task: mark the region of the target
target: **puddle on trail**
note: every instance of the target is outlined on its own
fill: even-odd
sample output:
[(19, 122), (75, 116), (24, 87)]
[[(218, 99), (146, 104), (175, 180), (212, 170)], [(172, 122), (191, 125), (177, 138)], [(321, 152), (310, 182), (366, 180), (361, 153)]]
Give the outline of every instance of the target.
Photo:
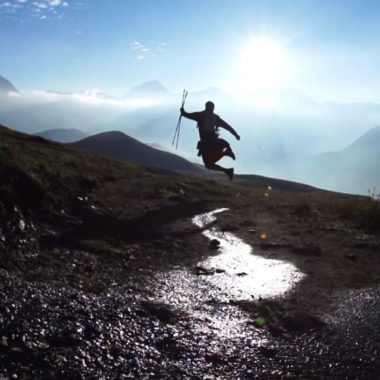
[(214, 256), (213, 255), (193, 266), (209, 271), (209, 275), (198, 275), (193, 271), (180, 267), (169, 272), (163, 272), (157, 273), (154, 280), (155, 300), (159, 302), (163, 302), (187, 313), (194, 318), (194, 330), (206, 332), (212, 332), (225, 337), (237, 337), (245, 334), (245, 324), (241, 322), (247, 321), (248, 315), (232, 305), (230, 301), (245, 300), (256, 300), (260, 297), (264, 299), (282, 295), (290, 289), (305, 276), (293, 264), (278, 260), (267, 259), (254, 255), (252, 247), (231, 233), (223, 233), (214, 226), (216, 219), (215, 215), (222, 212), (228, 211), (228, 209), (218, 209), (212, 212), (195, 216), (191, 221), (202, 230), (204, 235), (211, 240), (216, 238), (220, 243), (220, 247)]
[[(268, 298), (282, 295), (288, 291), (305, 276), (293, 264), (279, 260), (272, 259), (268, 259), (255, 255), (252, 247), (231, 233), (218, 231), (214, 226), (202, 233), (211, 240), (216, 238), (220, 243), (220, 254), (208, 258), (199, 264), (202, 267), (211, 270), (226, 271), (222, 273), (210, 276), (209, 281), (223, 289), (234, 299)], [(202, 229), (211, 224), (216, 220), (215, 214), (227, 211), (229, 209), (219, 209), (212, 212), (199, 215), (193, 218), (193, 223)]]

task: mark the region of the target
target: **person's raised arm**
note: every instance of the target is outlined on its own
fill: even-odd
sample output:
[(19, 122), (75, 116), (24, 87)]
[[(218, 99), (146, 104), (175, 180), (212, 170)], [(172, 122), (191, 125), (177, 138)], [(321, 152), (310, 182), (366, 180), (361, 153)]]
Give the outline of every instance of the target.
[(189, 119), (193, 120), (197, 122), (199, 122), (201, 112), (197, 112), (191, 113), (186, 112), (183, 107), (180, 109), (181, 115)]
[(232, 127), (222, 119), (219, 117), (218, 116), (218, 121), (217, 126), (223, 128), (227, 130), (232, 134), (234, 135), (237, 140), (240, 140), (240, 138), (239, 134), (235, 131), (233, 127)]

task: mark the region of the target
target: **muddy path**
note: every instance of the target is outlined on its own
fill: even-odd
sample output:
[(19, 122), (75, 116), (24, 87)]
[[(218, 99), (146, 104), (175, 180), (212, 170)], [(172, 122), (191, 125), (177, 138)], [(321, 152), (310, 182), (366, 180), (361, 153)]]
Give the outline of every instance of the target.
[[(379, 328), (380, 314), (377, 307), (380, 295), (380, 287), (373, 286), (358, 290), (335, 287), (327, 292), (325, 287), (318, 288), (318, 281), (309, 274), (303, 272), (296, 266), (297, 260), (275, 259), (267, 254), (267, 248), (271, 246), (279, 257), (278, 249), (293, 248), (291, 244), (269, 243), (265, 235), (264, 251), (257, 246), (253, 248), (231, 232), (223, 231), (217, 219), (218, 215), (228, 215), (228, 209), (219, 209), (195, 216), (192, 221), (206, 238), (209, 252), (198, 262), (189, 267), (179, 266), (173, 270), (156, 273), (151, 288), (155, 289), (148, 302), (159, 307), (174, 310), (186, 320), (186, 327), (197, 341), (204, 342), (215, 363), (226, 361), (236, 367), (247, 368), (226, 375), (231, 378), (238, 376), (245, 378), (294, 378), (357, 378), (376, 377), (379, 373)], [(237, 358), (231, 359), (227, 353), (239, 347), (243, 348)], [(305, 281), (313, 284), (313, 295), (309, 284), (304, 295), (299, 299)], [(320, 292), (328, 293), (321, 296)], [(317, 256), (320, 260), (320, 251)], [(311, 296), (315, 299), (306, 299)], [(320, 296), (319, 301), (314, 300)]]
[[(163, 216), (161, 229), (153, 220), (156, 229), (146, 239), (131, 232), (132, 221), (125, 221), (125, 231), (118, 220), (97, 218), (88, 209), (81, 214), (103, 229), (104, 236), (112, 236), (105, 246), (97, 241), (94, 231), (81, 224), (57, 233), (44, 234), (34, 258), (28, 257), (28, 276), (22, 277), (3, 268), (0, 272), (0, 314), (1, 318), (0, 373), (4, 378), (127, 378), (272, 379), (299, 378), (376, 379), (380, 374), (380, 317), (379, 313), (380, 289), (376, 282), (378, 274), (376, 239), (352, 230), (348, 232), (340, 227), (321, 224), (317, 219), (245, 207), (220, 210), (220, 205), (199, 204), (198, 208), (187, 203), (183, 206), (176, 201), (161, 205), (153, 214), (158, 221)], [(49, 275), (40, 269), (46, 260), (59, 270)], [(148, 229), (150, 220), (143, 212), (132, 219), (142, 221)], [(23, 236), (18, 235), (17, 239), (27, 242), (29, 226), (23, 226)], [(95, 285), (102, 281), (105, 287), (94, 293)], [(30, 245), (16, 252), (20, 255), (30, 251)], [(33, 267), (39, 276), (32, 275)]]

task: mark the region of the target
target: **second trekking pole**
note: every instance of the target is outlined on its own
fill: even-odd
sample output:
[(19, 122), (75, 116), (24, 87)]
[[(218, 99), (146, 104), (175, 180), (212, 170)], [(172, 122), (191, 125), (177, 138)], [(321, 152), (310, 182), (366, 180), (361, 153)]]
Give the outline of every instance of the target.
[[(175, 131), (174, 138), (173, 136), (172, 146), (176, 145), (175, 146), (177, 150), (178, 147), (178, 143), (179, 139), (181, 122), (182, 114), (180, 114)], [(181, 109), (184, 107), (188, 92), (184, 88), (182, 96), (182, 102)]]

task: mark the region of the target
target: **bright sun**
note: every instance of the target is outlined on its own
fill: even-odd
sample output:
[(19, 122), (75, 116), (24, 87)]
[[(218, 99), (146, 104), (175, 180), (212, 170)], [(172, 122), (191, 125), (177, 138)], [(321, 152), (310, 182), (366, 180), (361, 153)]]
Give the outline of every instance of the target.
[(260, 95), (281, 84), (285, 78), (288, 64), (286, 56), (281, 45), (271, 40), (263, 38), (253, 40), (242, 47), (239, 53), (237, 68), (237, 77), (234, 84), (239, 95), (244, 96), (251, 94)]

